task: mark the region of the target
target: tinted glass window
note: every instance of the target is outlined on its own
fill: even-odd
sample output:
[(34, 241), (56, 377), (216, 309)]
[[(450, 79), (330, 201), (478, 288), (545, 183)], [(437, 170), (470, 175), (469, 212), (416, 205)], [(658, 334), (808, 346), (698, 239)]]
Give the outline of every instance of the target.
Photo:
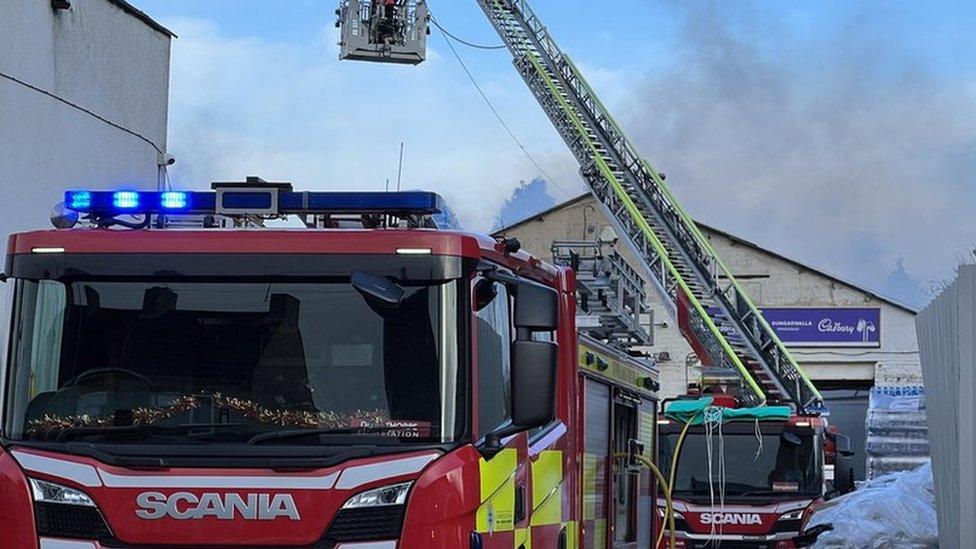
[(512, 341), (509, 297), (506, 287), (502, 284), (496, 284), (497, 296), (491, 303), (476, 314), (478, 390), (479, 398), (479, 435), (486, 434), (510, 418), (511, 390), (511, 341)]
[[(20, 282), (13, 370), (7, 413), (8, 437), (30, 440), (74, 440), (146, 443), (248, 442), (258, 435), (285, 430), (333, 429), (345, 435), (370, 434), (393, 443), (452, 437), (454, 426), (442, 426), (446, 386), (445, 379), (456, 379), (456, 359), (448, 349), (456, 348), (455, 282), (406, 287), (400, 305), (382, 304), (361, 294), (349, 283), (197, 283), (80, 281), (65, 285), (57, 281)], [(296, 438), (288, 443), (316, 443), (318, 438)], [(452, 388), (445, 398), (454, 399)]]
[[(817, 457), (817, 447), (812, 435), (799, 435), (786, 439), (778, 434), (747, 435), (725, 433), (720, 440), (716, 431), (710, 449), (707, 436), (693, 433), (686, 437), (681, 448), (673, 493), (695, 496), (709, 496), (712, 491), (718, 492), (721, 460), (724, 459), (724, 489), (727, 496), (764, 496), (807, 494), (817, 494), (821, 488), (820, 461)], [(670, 434), (660, 439), (661, 463), (669, 469), (678, 435)], [(713, 459), (709, 466), (709, 455)]]

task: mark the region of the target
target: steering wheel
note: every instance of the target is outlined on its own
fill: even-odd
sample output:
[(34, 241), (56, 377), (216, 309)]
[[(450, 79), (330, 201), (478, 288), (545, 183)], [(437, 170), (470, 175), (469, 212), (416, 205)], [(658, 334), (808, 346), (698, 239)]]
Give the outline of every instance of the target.
[(152, 381), (143, 375), (131, 370), (123, 368), (102, 368), (100, 369), (94, 369), (85, 371), (69, 380), (65, 383), (64, 387), (75, 387), (84, 379), (92, 376), (116, 373), (123, 374), (129, 377), (137, 379), (155, 391), (156, 386)]

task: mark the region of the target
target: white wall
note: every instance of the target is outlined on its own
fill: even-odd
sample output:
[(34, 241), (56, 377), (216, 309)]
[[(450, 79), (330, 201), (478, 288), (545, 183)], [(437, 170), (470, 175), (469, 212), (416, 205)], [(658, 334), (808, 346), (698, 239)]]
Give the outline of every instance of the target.
[[(47, 0), (1, 0), (0, 5), (0, 71), (74, 103), (147, 138), (164, 151), (166, 147), (170, 38), (106, 0), (72, 0), (72, 10), (54, 11)], [(49, 227), (48, 212), (60, 200), (66, 188), (88, 187), (105, 188), (155, 188), (158, 174), (156, 150), (149, 143), (35, 91), (0, 76), (0, 243), (0, 250), (6, 250), (6, 236), (15, 231)]]
[(918, 326), (926, 386), (926, 400), (939, 518), (940, 546), (946, 549), (972, 548), (976, 533), (976, 431), (976, 400), (972, 394), (976, 383), (976, 264), (960, 268), (958, 279), (919, 315)]

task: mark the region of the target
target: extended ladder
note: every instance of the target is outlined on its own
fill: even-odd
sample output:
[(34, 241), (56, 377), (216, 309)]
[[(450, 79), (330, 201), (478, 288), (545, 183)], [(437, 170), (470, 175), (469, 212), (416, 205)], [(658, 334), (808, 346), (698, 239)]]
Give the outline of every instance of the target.
[(581, 173), (621, 237), (641, 260), (656, 290), (705, 365), (724, 367), (738, 372), (746, 383), (739, 396), (745, 404), (760, 405), (767, 402), (793, 403), (800, 412), (816, 412), (824, 408), (821, 396), (689, 215), (681, 207), (658, 172), (643, 159), (567, 55), (562, 52), (526, 0), (477, 0), (513, 55), (515, 66), (580, 163)]
[(599, 241), (554, 241), (551, 248), (554, 264), (571, 267), (576, 274), (578, 310), (577, 319), (577, 330), (633, 356), (643, 354), (640, 348), (652, 345), (651, 333), (646, 329), (644, 322), (652, 323), (652, 315), (648, 307), (643, 283), (641, 277), (612, 246)]

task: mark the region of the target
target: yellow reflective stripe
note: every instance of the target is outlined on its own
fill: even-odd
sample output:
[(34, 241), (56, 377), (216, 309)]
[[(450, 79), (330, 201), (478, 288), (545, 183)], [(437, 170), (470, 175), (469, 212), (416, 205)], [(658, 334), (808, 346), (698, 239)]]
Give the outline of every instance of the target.
[(514, 478), (517, 465), (517, 451), (513, 449), (504, 449), (490, 461), (481, 459), (479, 463), (480, 475), (481, 501), (476, 518), (476, 528), (479, 533), (488, 533), (510, 531), (514, 530), (515, 498), (515, 482)]
[(597, 465), (600, 460), (598, 456), (591, 454), (585, 454), (584, 459), (583, 482), (583, 519), (587, 521), (594, 519), (596, 514), (596, 508), (597, 498), (601, 495), (597, 491), (596, 483)]
[(535, 526), (560, 524), (563, 518), (562, 511), (563, 452), (556, 450), (540, 452), (538, 459), (532, 464), (532, 482), (533, 508), (530, 525)]
[[(648, 390), (641, 384), (643, 379), (649, 377), (653, 378), (654, 374), (639, 366), (609, 355), (582, 343), (579, 345), (578, 361), (580, 369), (596, 373), (602, 376), (642, 391)], [(600, 368), (601, 362), (605, 365), (603, 369)]]
[(607, 520), (605, 519), (594, 520), (594, 549), (607, 549)]
[(531, 528), (522, 528), (515, 531), (514, 549), (518, 549), (522, 548), (527, 549), (531, 549), (532, 544), (531, 541)]
[(654, 459), (653, 452), (653, 446), (656, 428), (656, 417), (654, 412), (641, 411), (639, 414), (639, 431), (638, 440), (644, 444), (644, 451), (643, 455), (649, 459)]
[(578, 535), (579, 533), (579, 525), (574, 521), (573, 521), (563, 523), (563, 527), (566, 533), (567, 541), (566, 549), (578, 549), (579, 545)]

